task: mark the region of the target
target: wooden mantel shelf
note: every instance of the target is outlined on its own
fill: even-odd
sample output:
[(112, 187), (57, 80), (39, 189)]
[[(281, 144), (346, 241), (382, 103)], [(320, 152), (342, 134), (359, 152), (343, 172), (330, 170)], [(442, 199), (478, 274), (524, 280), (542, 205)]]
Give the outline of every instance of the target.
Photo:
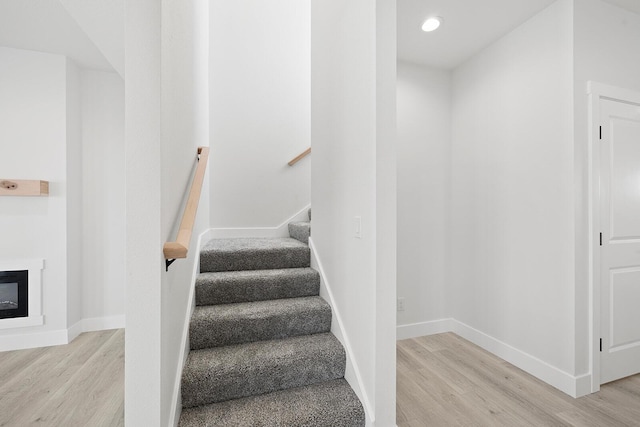
[(40, 180), (25, 180), (3, 179), (0, 178), (0, 196), (49, 196), (49, 182)]

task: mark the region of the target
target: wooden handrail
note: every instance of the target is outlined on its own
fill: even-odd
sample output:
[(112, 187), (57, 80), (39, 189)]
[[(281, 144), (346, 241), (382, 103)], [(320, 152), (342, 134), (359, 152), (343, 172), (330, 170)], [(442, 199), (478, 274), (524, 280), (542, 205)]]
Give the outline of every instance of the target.
[(203, 183), (208, 161), (209, 151), (209, 147), (198, 147), (199, 161), (192, 183), (189, 195), (180, 225), (176, 241), (165, 243), (163, 249), (167, 269), (172, 262), (179, 258), (186, 258), (189, 247)]
[(311, 152), (311, 147), (310, 147), (290, 161), (288, 163), (289, 166), (293, 166), (294, 165), (303, 158), (310, 154)]

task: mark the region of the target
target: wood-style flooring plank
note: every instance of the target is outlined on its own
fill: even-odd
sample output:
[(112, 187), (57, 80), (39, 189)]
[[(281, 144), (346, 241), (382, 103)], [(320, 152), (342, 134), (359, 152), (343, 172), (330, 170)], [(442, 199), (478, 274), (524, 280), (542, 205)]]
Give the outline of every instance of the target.
[(3, 418), (0, 423), (5, 422), (9, 425), (30, 425), (23, 418), (30, 412), (29, 408), (39, 408), (50, 398), (52, 391), (66, 383), (76, 370), (78, 363), (83, 363), (91, 354), (97, 338), (95, 334), (83, 334), (67, 345), (50, 347), (46, 348), (39, 358), (32, 361), (20, 375), (15, 375), (8, 381), (0, 386), (0, 409), (2, 409)]
[(504, 426), (517, 427), (524, 426), (613, 427), (617, 426), (640, 427), (640, 376), (634, 376), (602, 386), (600, 392), (576, 400), (477, 346), (452, 333), (446, 333), (397, 342), (397, 427), (439, 426), (471, 426), (482, 427)]
[(29, 367), (32, 362), (42, 356), (46, 348), (36, 348), (34, 349), (15, 351), (0, 352), (0, 378), (0, 384), (7, 384), (15, 376), (20, 375), (23, 371)]
[[(23, 350), (12, 352), (0, 353), (0, 378), (7, 378), (6, 382), (0, 383), (0, 426), (14, 427), (31, 426), (123, 426), (124, 415), (124, 330), (112, 330), (81, 334), (71, 344), (32, 350)], [(24, 363), (20, 369), (20, 358)], [(4, 360), (11, 361), (5, 365)]]
[[(96, 415), (100, 414), (105, 402), (110, 398), (109, 393), (124, 389), (124, 349), (121, 343), (123, 337), (115, 334), (104, 343), (76, 372), (70, 380), (53, 394), (44, 407), (44, 412), (52, 415), (46, 420), (53, 425), (81, 426), (80, 419), (85, 423)], [(82, 405), (78, 405), (74, 402), (82, 402)], [(88, 424), (92, 425), (105, 425), (103, 424)]]

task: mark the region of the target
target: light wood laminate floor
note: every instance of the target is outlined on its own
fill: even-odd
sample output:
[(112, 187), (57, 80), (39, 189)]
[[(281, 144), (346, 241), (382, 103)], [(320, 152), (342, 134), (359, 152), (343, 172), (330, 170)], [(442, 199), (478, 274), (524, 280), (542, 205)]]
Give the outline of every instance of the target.
[(448, 333), (397, 342), (397, 427), (450, 426), (583, 426), (587, 427), (640, 426), (640, 376), (635, 376), (604, 385), (599, 393), (574, 399), (454, 334)]
[(69, 345), (5, 352), (0, 352), (0, 426), (21, 427), (27, 426), (58, 427), (81, 427), (124, 426), (124, 329), (81, 334)]

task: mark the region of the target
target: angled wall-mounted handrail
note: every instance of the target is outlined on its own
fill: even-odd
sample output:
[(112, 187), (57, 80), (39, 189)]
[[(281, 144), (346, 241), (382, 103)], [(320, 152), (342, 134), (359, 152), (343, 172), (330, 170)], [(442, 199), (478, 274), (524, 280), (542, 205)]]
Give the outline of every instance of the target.
[(203, 183), (208, 161), (209, 151), (209, 147), (198, 147), (198, 165), (192, 183), (188, 199), (182, 218), (176, 240), (172, 242), (165, 242), (163, 249), (167, 272), (170, 265), (177, 259), (187, 257), (189, 247)]
[(293, 166), (294, 165), (303, 158), (310, 154), (311, 152), (311, 147), (310, 147), (290, 161), (288, 163), (289, 166)]

